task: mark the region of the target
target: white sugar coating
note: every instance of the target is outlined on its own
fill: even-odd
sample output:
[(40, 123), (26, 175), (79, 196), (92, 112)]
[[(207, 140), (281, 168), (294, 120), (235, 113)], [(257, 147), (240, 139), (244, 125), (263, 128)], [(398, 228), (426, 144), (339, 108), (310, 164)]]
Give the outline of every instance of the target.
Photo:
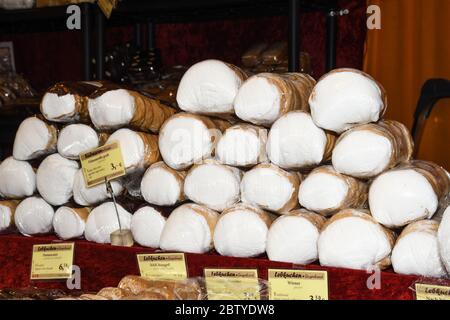
[(19, 199), (33, 195), (36, 190), (36, 175), (31, 165), (25, 161), (16, 160), (12, 157), (7, 157), (0, 165), (0, 195), (6, 198), (15, 199)]
[(310, 115), (306, 113), (294, 111), (287, 114), (278, 119), (273, 125), (268, 135), (267, 148), (267, 153), (271, 162), (283, 168), (289, 169), (299, 168), (307, 166), (318, 165), (323, 159), (327, 141), (326, 133), (314, 124)]
[(172, 212), (167, 220), (161, 235), (160, 242), (160, 248), (164, 250), (169, 250), (196, 253), (203, 253), (208, 252), (211, 248), (212, 235), (207, 221), (204, 217), (196, 212), (188, 206), (184, 205), (179, 207)]
[(48, 233), (52, 231), (53, 223), (54, 210), (51, 205), (47, 203), (44, 199), (37, 197), (29, 197), (24, 200), (17, 206), (14, 217), (16, 226), (20, 233), (24, 235), (29, 236)]
[(280, 114), (280, 93), (275, 85), (269, 82), (266, 78), (255, 75), (246, 80), (239, 89), (234, 102), (234, 106), (236, 114), (242, 120), (256, 124), (263, 125), (270, 125), (276, 120), (277, 120)]
[(10, 207), (0, 204), (0, 232), (7, 230), (11, 225), (13, 217)]
[(221, 211), (238, 202), (240, 195), (240, 182), (241, 182), (239, 170), (233, 168), (218, 164), (205, 163), (193, 168), (186, 177), (184, 185), (184, 191), (186, 196), (191, 200), (195, 202), (206, 206), (214, 210)]
[(291, 198), (296, 189), (286, 176), (282, 175), (274, 168), (257, 167), (245, 173), (241, 182), (241, 197), (243, 202), (256, 206), (264, 208), (268, 210), (275, 211), (282, 209)]
[(56, 206), (61, 205), (69, 201), (73, 194), (73, 189), (74, 179), (79, 167), (78, 162), (64, 158), (58, 154), (52, 154), (44, 159), (37, 170), (36, 178), (38, 191), (43, 198), (49, 203)]
[(164, 216), (162, 216), (160, 212), (151, 207), (148, 206), (141, 208), (134, 213), (131, 220), (131, 231), (136, 242), (142, 246), (155, 248), (159, 248), (161, 234), (165, 224), (166, 220)]
[(48, 92), (44, 94), (41, 104), (42, 113), (47, 120), (51, 121), (60, 122), (64, 122), (72, 120), (75, 112), (75, 108), (76, 103), (74, 95), (70, 94), (67, 94), (60, 96), (57, 94)]
[(413, 221), (425, 218), (431, 218), (437, 210), (438, 203), (438, 199), (432, 187), (426, 178), (417, 172), (411, 169), (404, 169), (402, 170), (393, 170), (385, 172), (376, 178), (371, 185), (369, 191), (369, 204), (372, 215), (378, 222), (388, 227), (401, 227)]
[(348, 193), (349, 187), (345, 181), (346, 180), (340, 178), (335, 175), (322, 172), (309, 174), (300, 184), (298, 196), (300, 205), (312, 211), (320, 211), (339, 207), (345, 199)]
[(100, 96), (93, 99), (88, 99), (88, 108), (90, 117), (92, 122), (96, 128), (110, 128), (108, 129), (117, 128), (127, 125), (133, 117), (135, 110), (135, 102), (133, 96), (130, 95), (126, 89), (118, 89), (107, 91)]
[(164, 162), (173, 169), (185, 169), (194, 163), (210, 156), (213, 150), (214, 146), (211, 140), (211, 133), (204, 123), (198, 119), (187, 117), (179, 117), (175, 116), (166, 121), (159, 135), (159, 148)]
[(243, 209), (237, 209), (220, 217), (215, 229), (214, 238), (214, 244), (216, 251), (220, 254), (225, 256), (242, 257), (254, 257), (264, 253), (266, 250), (266, 240), (268, 232), (268, 227), (261, 217), (256, 213), (252, 211)]
[(437, 235), (418, 230), (408, 234), (399, 239), (393, 249), (391, 258), (393, 267), (395, 272), (401, 274), (418, 275), (428, 277), (444, 277), (446, 274), (445, 268), (441, 261), (438, 246)]
[[(113, 202), (106, 202), (92, 210), (88, 217), (85, 228), (85, 238), (89, 241), (100, 243), (110, 243), (110, 234), (119, 229), (119, 223)], [(122, 230), (130, 229), (131, 219), (132, 215), (121, 206), (122, 205), (117, 204)]]
[(267, 159), (265, 152), (265, 143), (267, 136), (267, 131), (259, 132), (255, 130), (246, 130), (235, 127), (231, 127), (224, 132), (217, 145), (216, 152), (216, 157), (221, 163), (234, 166), (242, 166), (255, 165)]
[(98, 135), (94, 129), (87, 125), (81, 124), (72, 124), (63, 128), (60, 132), (58, 138), (57, 147), (58, 153), (67, 158), (72, 159), (78, 159), (80, 153), (90, 150), (99, 146), (99, 139)]
[(176, 99), (180, 109), (190, 112), (197, 113), (233, 113), (233, 102), (242, 81), (233, 69), (223, 62), (218, 60), (206, 60), (195, 64), (189, 68), (183, 76), (178, 87)]
[(267, 238), (267, 253), (270, 260), (298, 264), (310, 264), (318, 259), (317, 241), (320, 233), (316, 226), (307, 219), (303, 217), (286, 215), (278, 217), (270, 227)]
[[(85, 206), (89, 206), (97, 204), (111, 197), (110, 196), (106, 189), (105, 184), (101, 184), (88, 188), (86, 185), (83, 174), (82, 169), (80, 169), (76, 174), (74, 179), (73, 190), (73, 196), (74, 200), (78, 205)], [(114, 180), (110, 182), (115, 196), (120, 195), (123, 191), (123, 186), (120, 180)]]
[(64, 240), (82, 237), (84, 233), (85, 227), (85, 221), (71, 208), (63, 206), (58, 209), (55, 213), (53, 220), (53, 227), (57, 236)]
[(358, 217), (348, 217), (337, 220), (328, 226), (323, 230), (319, 238), (318, 245), (320, 264), (326, 266), (366, 270), (373, 266), (390, 254), (391, 248), (388, 238), (380, 226), (375, 223), (368, 221)]
[(152, 204), (163, 206), (168, 206), (176, 204), (182, 196), (182, 185), (173, 173), (158, 166), (150, 166), (145, 173), (141, 182), (141, 193), (145, 201)]
[(357, 130), (345, 136), (335, 147), (332, 154), (332, 162), (334, 167), (338, 172), (357, 177), (373, 177), (384, 171), (388, 166), (391, 158), (393, 147), (389, 139), (373, 132), (366, 130)]
[(114, 132), (108, 139), (106, 143), (107, 144), (117, 141), (120, 145), (123, 159), (124, 163), (126, 169), (130, 169), (135, 168), (140, 166), (144, 160), (145, 154), (145, 146), (143, 141), (141, 137), (136, 132), (126, 128), (122, 128)]
[(438, 241), (440, 253), (443, 262), (445, 266), (448, 273), (450, 273), (450, 205), (444, 212), (443, 218), (440, 224), (438, 232)]
[(52, 146), (48, 146), (52, 138), (47, 126), (45, 122), (35, 117), (29, 117), (21, 123), (16, 133), (13, 149), (13, 157), (18, 160), (30, 160), (52, 151)]
[(383, 108), (382, 94), (380, 88), (376, 82), (369, 78), (357, 72), (351, 71), (329, 73), (317, 83), (309, 100), (312, 116), (316, 124), (322, 128), (340, 133), (358, 124), (360, 124), (378, 121)]

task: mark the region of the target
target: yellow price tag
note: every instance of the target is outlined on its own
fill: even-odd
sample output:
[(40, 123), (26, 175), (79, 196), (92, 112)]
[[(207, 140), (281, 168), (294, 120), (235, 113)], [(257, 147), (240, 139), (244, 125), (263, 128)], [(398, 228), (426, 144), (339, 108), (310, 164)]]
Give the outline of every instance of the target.
[(268, 269), (269, 300), (328, 300), (328, 284), (327, 271), (279, 269)]
[(147, 278), (151, 280), (183, 280), (187, 278), (187, 272), (185, 259), (185, 255), (182, 253), (160, 253), (156, 254), (138, 254), (137, 258), (141, 276)]
[(416, 283), (415, 285), (416, 295), (416, 300), (450, 300), (450, 287), (437, 285), (423, 284)]
[(118, 142), (114, 142), (84, 153), (80, 155), (80, 159), (85, 181), (88, 188), (105, 182), (105, 179), (110, 180), (125, 175), (125, 168), (120, 146)]
[(208, 295), (208, 300), (260, 300), (260, 288), (258, 278), (258, 274), (256, 269), (210, 269), (208, 268), (204, 270), (205, 281)]
[(32, 255), (31, 280), (40, 280), (63, 279), (71, 278), (72, 274), (72, 270), (74, 250), (74, 243), (59, 243), (55, 244), (50, 244), (34, 245)]

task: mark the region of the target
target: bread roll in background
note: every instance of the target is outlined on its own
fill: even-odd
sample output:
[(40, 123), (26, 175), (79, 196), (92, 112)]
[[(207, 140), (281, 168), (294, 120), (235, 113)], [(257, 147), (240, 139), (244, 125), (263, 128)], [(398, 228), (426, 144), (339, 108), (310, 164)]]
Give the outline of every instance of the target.
[(140, 169), (144, 169), (152, 164), (160, 160), (160, 155), (158, 147), (158, 136), (134, 131), (126, 128), (122, 128), (114, 132), (108, 139), (105, 144), (109, 144), (113, 142), (119, 142), (125, 167), (128, 174)]
[(98, 82), (78, 82), (58, 82), (47, 90), (42, 99), (40, 107), (41, 112), (47, 120), (57, 122), (73, 122), (78, 121), (87, 122), (89, 121), (89, 117), (87, 105), (87, 97), (100, 87), (103, 85)]
[(241, 194), (242, 202), (250, 204), (261, 208), (267, 210), (282, 214), (290, 211), (294, 208), (298, 206), (298, 191), (301, 179), (301, 176), (297, 173), (286, 171), (272, 164), (260, 164), (245, 173), (241, 182)]
[[(119, 229), (119, 223), (114, 204), (113, 202), (107, 202), (98, 206), (91, 211), (86, 222), (85, 229), (85, 238), (89, 241), (100, 243), (110, 243), (110, 234)], [(122, 229), (130, 229), (131, 219), (132, 215), (119, 204), (117, 204), (117, 208), (119, 215)]]
[(204, 206), (189, 203), (180, 206), (172, 212), (167, 220), (161, 235), (160, 242), (160, 248), (164, 250), (169, 250), (196, 253), (204, 253), (210, 251), (213, 246), (213, 236), (218, 217), (218, 213)]
[(15, 225), (14, 218), (16, 207), (18, 206), (19, 202), (20, 201), (14, 200), (0, 200), (0, 233), (7, 232), (12, 229), (13, 229)]
[(131, 220), (131, 231), (133, 235), (134, 240), (140, 245), (146, 247), (159, 248), (161, 234), (165, 224), (166, 219), (161, 212), (149, 206), (141, 208), (134, 213)]
[(221, 135), (231, 124), (226, 121), (193, 114), (187, 113), (177, 113), (165, 122), (160, 131), (159, 136), (159, 148), (164, 162), (170, 167), (176, 170), (186, 169), (195, 163), (200, 163), (203, 159), (207, 159), (213, 156), (216, 145)]
[(438, 207), (439, 202), (450, 190), (450, 180), (443, 168), (433, 163), (425, 161), (414, 160), (387, 171), (378, 176), (372, 183), (369, 190), (369, 204), (373, 217), (380, 223), (388, 227), (394, 228), (404, 226), (412, 222), (433, 217)]
[(260, 73), (249, 78), (243, 83), (238, 92), (235, 99), (234, 104), (236, 115), (243, 120), (258, 125), (269, 126), (277, 120), (282, 115), (294, 110), (301, 110), (309, 112), (309, 108), (308, 99), (315, 84), (315, 80), (307, 74), (297, 73), (278, 74), (272, 73)]
[(218, 253), (225, 256), (242, 257), (256, 257), (266, 252), (266, 241), (269, 228), (272, 222), (272, 218), (267, 212), (247, 204), (238, 204), (223, 211), (217, 223), (214, 235), (214, 247)]
[(56, 151), (57, 137), (57, 131), (55, 127), (43, 121), (36, 117), (30, 117), (22, 121), (16, 133), (13, 148), (13, 157), (17, 160), (31, 160), (52, 153)]
[(63, 206), (57, 209), (53, 218), (53, 227), (57, 236), (64, 240), (79, 238), (84, 235), (86, 221), (92, 208), (74, 208), (66, 206)]
[(182, 171), (177, 171), (169, 167), (162, 160), (150, 166), (146, 171), (142, 179), (140, 187), (142, 196), (147, 203), (163, 206), (172, 206), (185, 199), (183, 189), (186, 172)]
[(312, 116), (316, 125), (324, 129), (340, 133), (357, 125), (378, 121), (383, 115), (387, 106), (387, 100), (385, 92), (382, 86), (378, 83), (369, 75), (359, 70), (346, 68), (333, 70), (320, 78), (313, 90), (309, 100)]
[(329, 216), (346, 208), (362, 208), (367, 206), (368, 190), (368, 185), (361, 181), (351, 177), (339, 173), (331, 166), (323, 166), (317, 168), (310, 172), (306, 178), (300, 184), (298, 195), (299, 202), (301, 206), (325, 216)]
[(54, 211), (53, 207), (40, 197), (30, 197), (23, 200), (16, 208), (14, 218), (16, 226), (20, 233), (26, 236), (32, 236), (46, 234), (52, 232)]
[(370, 215), (368, 211), (349, 209), (344, 209), (327, 221), (323, 227), (318, 243), (319, 257), (321, 265), (326, 266), (366, 270), (374, 266), (383, 270), (391, 265), (390, 256), (395, 241), (393, 233), (379, 224)]
[(316, 126), (313, 121), (310, 114), (302, 111), (291, 111), (281, 117), (274, 123), (269, 132), (267, 144), (267, 153), (271, 162), (285, 169), (307, 169), (318, 165), (330, 159), (335, 140), (335, 136), (328, 133)]
[(268, 44), (266, 43), (257, 43), (249, 48), (242, 56), (241, 59), (242, 64), (246, 67), (253, 67), (261, 63), (262, 61), (262, 53), (268, 48)]
[(240, 199), (240, 185), (242, 173), (239, 169), (221, 164), (214, 160), (208, 159), (201, 164), (195, 165), (190, 169), (186, 176), (184, 183), (184, 191), (187, 198), (199, 204), (207, 206), (209, 208), (220, 212), (229, 207), (237, 203)]
[(159, 101), (148, 97), (135, 91), (118, 88), (114, 86), (104, 86), (89, 96), (88, 104), (89, 114), (93, 123), (97, 129), (106, 130), (117, 129), (121, 127), (128, 126), (137, 130), (145, 132), (150, 131), (154, 133), (158, 132), (163, 122), (176, 112), (175, 109), (165, 105)]
[(324, 217), (309, 211), (301, 209), (289, 212), (288, 214), (278, 217), (272, 224), (269, 230), (267, 238), (267, 253), (270, 260), (298, 264), (310, 264), (318, 259), (318, 254), (317, 243), (321, 229), (326, 220)]
[(397, 165), (402, 162), (410, 160), (414, 150), (414, 145), (413, 140), (407, 128), (399, 122), (391, 120), (383, 120), (378, 123), (374, 123), (357, 126), (343, 133), (336, 142), (332, 155), (332, 163), (338, 172), (353, 176), (359, 178), (371, 178)]
[(89, 150), (96, 148), (105, 142), (107, 135), (105, 134), (98, 134), (94, 129), (87, 125), (83, 124), (72, 124), (63, 128), (60, 132), (58, 137), (57, 146), (58, 153), (62, 156), (69, 159), (78, 159), (80, 154)]
[(445, 266), (448, 273), (450, 274), (450, 205), (444, 212), (444, 214), (438, 230), (438, 243), (441, 259)]
[(447, 274), (444, 266), (441, 260), (439, 252), (437, 234), (439, 226), (438, 222), (431, 220), (420, 220), (408, 225), (402, 232), (397, 240), (392, 252), (392, 265), (396, 273), (402, 274), (417, 275), (427, 277), (443, 277)]
[(10, 199), (19, 199), (33, 195), (36, 190), (36, 175), (31, 165), (25, 161), (16, 160), (12, 157), (7, 157), (0, 165), (0, 196)]
[(183, 76), (180, 82), (177, 93), (177, 102), (180, 109), (188, 112), (212, 115), (233, 114), (234, 112), (233, 102), (240, 86), (247, 76), (243, 70), (233, 65), (217, 60), (205, 60), (195, 64), (188, 69)]
[(101, 296), (106, 298), (110, 300), (120, 300), (130, 296), (132, 294), (130, 291), (119, 288), (111, 287), (107, 287), (102, 289), (96, 295)]

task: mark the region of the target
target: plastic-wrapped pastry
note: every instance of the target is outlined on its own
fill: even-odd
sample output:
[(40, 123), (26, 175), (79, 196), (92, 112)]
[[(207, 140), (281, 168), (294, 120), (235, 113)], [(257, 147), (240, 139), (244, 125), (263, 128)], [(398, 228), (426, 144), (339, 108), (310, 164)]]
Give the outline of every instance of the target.
[(30, 236), (46, 234), (52, 231), (53, 224), (54, 210), (50, 204), (49, 204), (43, 199), (39, 197), (30, 197), (25, 199), (16, 207), (14, 219), (15, 220), (15, 224), (20, 233), (26, 236)]
[(442, 261), (444, 264), (448, 273), (450, 274), (450, 205), (444, 212), (443, 218), (440, 224), (438, 232), (438, 239), (439, 249)]
[(83, 237), (85, 228), (86, 221), (91, 210), (90, 208), (74, 208), (65, 206), (61, 206), (55, 213), (53, 220), (53, 227), (58, 237), (65, 240)]
[(287, 60), (288, 50), (288, 46), (287, 42), (275, 42), (268, 48), (262, 53), (262, 63), (265, 65), (278, 65), (282, 63), (283, 61)]
[(249, 48), (242, 56), (241, 58), (242, 64), (246, 67), (253, 67), (261, 63), (262, 61), (262, 53), (268, 48), (268, 44), (266, 43), (257, 43)]
[(0, 165), (0, 196), (11, 199), (19, 199), (33, 195), (36, 190), (36, 175), (34, 170), (28, 162), (24, 161), (16, 160), (12, 157), (7, 157)]
[(60, 131), (57, 143), (57, 149), (59, 154), (64, 157), (70, 159), (78, 159), (80, 154), (87, 151), (98, 147), (104, 143), (108, 137), (108, 135), (103, 133), (99, 135), (94, 129), (87, 125), (83, 124), (72, 124), (65, 127)]
[(120, 300), (128, 297), (132, 295), (131, 291), (125, 290), (120, 288), (112, 287), (108, 287), (101, 289), (96, 295), (104, 297), (110, 300)]
[(162, 215), (162, 213), (154, 208), (147, 206), (141, 208), (134, 213), (131, 220), (131, 230), (134, 239), (138, 244), (142, 246), (155, 248), (159, 248), (160, 242), (161, 234), (166, 222), (166, 217)]
[(0, 233), (7, 232), (12, 229), (13, 229), (15, 225), (14, 218), (16, 207), (18, 206), (19, 202), (20, 201), (14, 200), (2, 200), (4, 201), (0, 201)]

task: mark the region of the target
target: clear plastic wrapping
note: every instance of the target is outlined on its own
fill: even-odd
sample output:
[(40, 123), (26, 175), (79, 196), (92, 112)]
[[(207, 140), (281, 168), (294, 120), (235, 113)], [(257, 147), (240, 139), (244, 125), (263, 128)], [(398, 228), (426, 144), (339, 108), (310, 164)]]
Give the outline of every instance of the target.
[(50, 233), (53, 229), (53, 223), (54, 211), (53, 207), (40, 197), (29, 197), (20, 202), (15, 211), (14, 221), (19, 232), (26, 236), (36, 236)]
[(25, 197), (28, 197), (34, 194), (36, 190), (36, 175), (32, 166), (27, 161), (16, 160), (12, 157), (7, 157), (0, 165), (0, 196), (10, 199), (21, 199)]

